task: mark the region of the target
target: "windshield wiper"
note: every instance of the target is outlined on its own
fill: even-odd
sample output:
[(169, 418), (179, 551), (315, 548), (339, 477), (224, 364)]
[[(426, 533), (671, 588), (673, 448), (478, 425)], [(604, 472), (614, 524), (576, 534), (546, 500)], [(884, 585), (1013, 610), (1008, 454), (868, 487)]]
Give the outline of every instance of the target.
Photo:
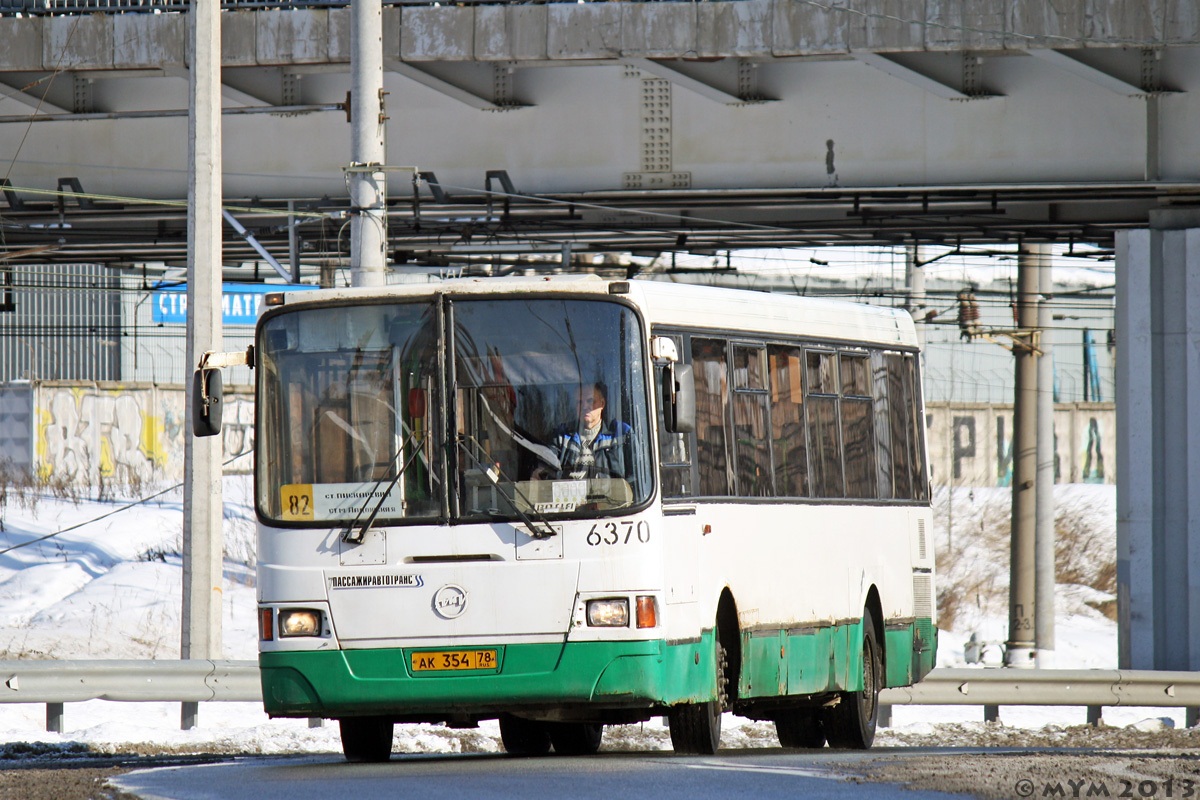
[[(541, 540), (556, 536), (559, 532), (553, 528), (548, 521), (537, 512), (532, 502), (503, 471), (498, 464), (486, 466), (467, 445), (468, 440), (482, 449), (478, 442), (471, 437), (460, 435), (456, 441), (461, 451), (466, 453), (480, 471), (498, 490), (498, 494), (505, 499), (527, 530), (532, 538)], [(533, 518), (523, 510), (517, 502), (498, 486), (501, 477), (508, 481), (513, 491), (529, 508), (537, 518)]]
[[(361, 544), (367, 532), (373, 524), (384, 502), (407, 469), (419, 454), (425, 437), (418, 441), (410, 435), (408, 439), (403, 442), (389, 461), (389, 466), (394, 466), (403, 454), (404, 445), (408, 444), (413, 446), (413, 452), (396, 473), (388, 484), (387, 489), (382, 493), (367, 519), (360, 528), (358, 523), (370, 502), (368, 494), (368, 499), (359, 510), (354, 519), (343, 531), (341, 537), (342, 541), (352, 544)], [(374, 494), (382, 484), (385, 478), (379, 478), (373, 487), (370, 494)]]

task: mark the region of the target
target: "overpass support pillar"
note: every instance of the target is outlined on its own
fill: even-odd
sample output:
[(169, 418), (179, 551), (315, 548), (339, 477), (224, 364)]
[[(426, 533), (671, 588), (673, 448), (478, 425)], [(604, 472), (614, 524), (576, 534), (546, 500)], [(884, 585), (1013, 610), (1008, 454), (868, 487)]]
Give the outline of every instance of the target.
[(1116, 252), (1116, 332), (1118, 652), (1120, 669), (1200, 670), (1200, 215), (1163, 212), (1151, 216), (1151, 228), (1118, 233)]

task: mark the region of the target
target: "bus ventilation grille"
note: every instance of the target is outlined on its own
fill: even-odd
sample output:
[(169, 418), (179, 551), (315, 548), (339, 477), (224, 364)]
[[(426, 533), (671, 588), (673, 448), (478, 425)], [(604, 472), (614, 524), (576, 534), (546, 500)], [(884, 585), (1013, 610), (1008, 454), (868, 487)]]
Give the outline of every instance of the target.
[(913, 575), (914, 616), (919, 619), (932, 617), (933, 606), (932, 595), (932, 576), (927, 574)]

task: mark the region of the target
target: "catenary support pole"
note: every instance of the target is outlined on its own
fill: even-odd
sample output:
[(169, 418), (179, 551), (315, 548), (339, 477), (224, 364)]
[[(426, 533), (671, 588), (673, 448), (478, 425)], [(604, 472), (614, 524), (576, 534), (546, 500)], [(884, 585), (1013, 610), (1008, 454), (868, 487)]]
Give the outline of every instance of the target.
[(906, 247), (905, 276), (906, 287), (908, 291), (907, 310), (913, 318), (919, 346), (924, 354), (925, 344), (925, 329), (926, 301), (924, 265), (921, 259), (922, 252), (920, 245), (914, 244)]
[(1037, 307), (1042, 249), (1038, 246), (1021, 245), (1018, 252), (1017, 327), (1019, 331), (1014, 349), (1015, 373), (1012, 464), (1012, 497), (1009, 632), (1005, 654), (1005, 666), (1031, 669), (1035, 664), (1035, 564), (1037, 405), (1037, 359), (1032, 347), (1035, 340), (1028, 334), (1037, 328)]
[(351, 161), (347, 175), (350, 194), (351, 218), (351, 285), (356, 286), (383, 286), (386, 282), (386, 189), (383, 92), (382, 0), (351, 0)]
[(297, 226), (297, 219), (295, 215), (295, 200), (289, 199), (288, 204), (289, 215), (288, 221), (289, 268), (291, 284), (301, 284), (301, 269), (299, 251), (299, 240)]
[[(189, 75), (189, 163), (187, 322), (186, 360), (194, 371), (203, 352), (222, 349), (221, 285), (222, 273), (222, 179), (220, 90), (220, 5), (214, 0), (198, 0), (192, 3), (189, 12), (191, 64)], [(181, 659), (222, 659), (221, 599), (222, 595), (222, 525), (221, 436), (196, 438), (192, 428), (193, 393), (187, 392), (184, 466), (183, 581)], [(196, 724), (197, 704), (184, 702), (181, 717), (182, 728), (189, 729)]]
[(1037, 668), (1054, 668), (1055, 634), (1056, 539), (1054, 486), (1055, 482), (1054, 383), (1053, 353), (1049, 337), (1051, 321), (1051, 299), (1048, 292), (1052, 287), (1051, 263), (1047, 256), (1042, 267), (1040, 281), (1042, 292), (1038, 310), (1040, 331), (1038, 365), (1037, 438), (1035, 556), (1035, 635)]

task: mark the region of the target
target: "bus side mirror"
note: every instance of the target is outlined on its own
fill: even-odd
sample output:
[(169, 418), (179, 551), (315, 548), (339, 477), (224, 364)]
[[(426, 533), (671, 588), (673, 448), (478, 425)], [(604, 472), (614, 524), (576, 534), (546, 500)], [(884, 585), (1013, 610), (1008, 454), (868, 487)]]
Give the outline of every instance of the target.
[(668, 432), (677, 433), (689, 433), (695, 431), (695, 391), (691, 365), (668, 363), (664, 369), (662, 392), (664, 419)]
[(193, 375), (192, 398), (192, 412), (193, 434), (198, 437), (205, 437), (219, 434), (222, 427), (223, 383), (220, 369), (197, 369)]

